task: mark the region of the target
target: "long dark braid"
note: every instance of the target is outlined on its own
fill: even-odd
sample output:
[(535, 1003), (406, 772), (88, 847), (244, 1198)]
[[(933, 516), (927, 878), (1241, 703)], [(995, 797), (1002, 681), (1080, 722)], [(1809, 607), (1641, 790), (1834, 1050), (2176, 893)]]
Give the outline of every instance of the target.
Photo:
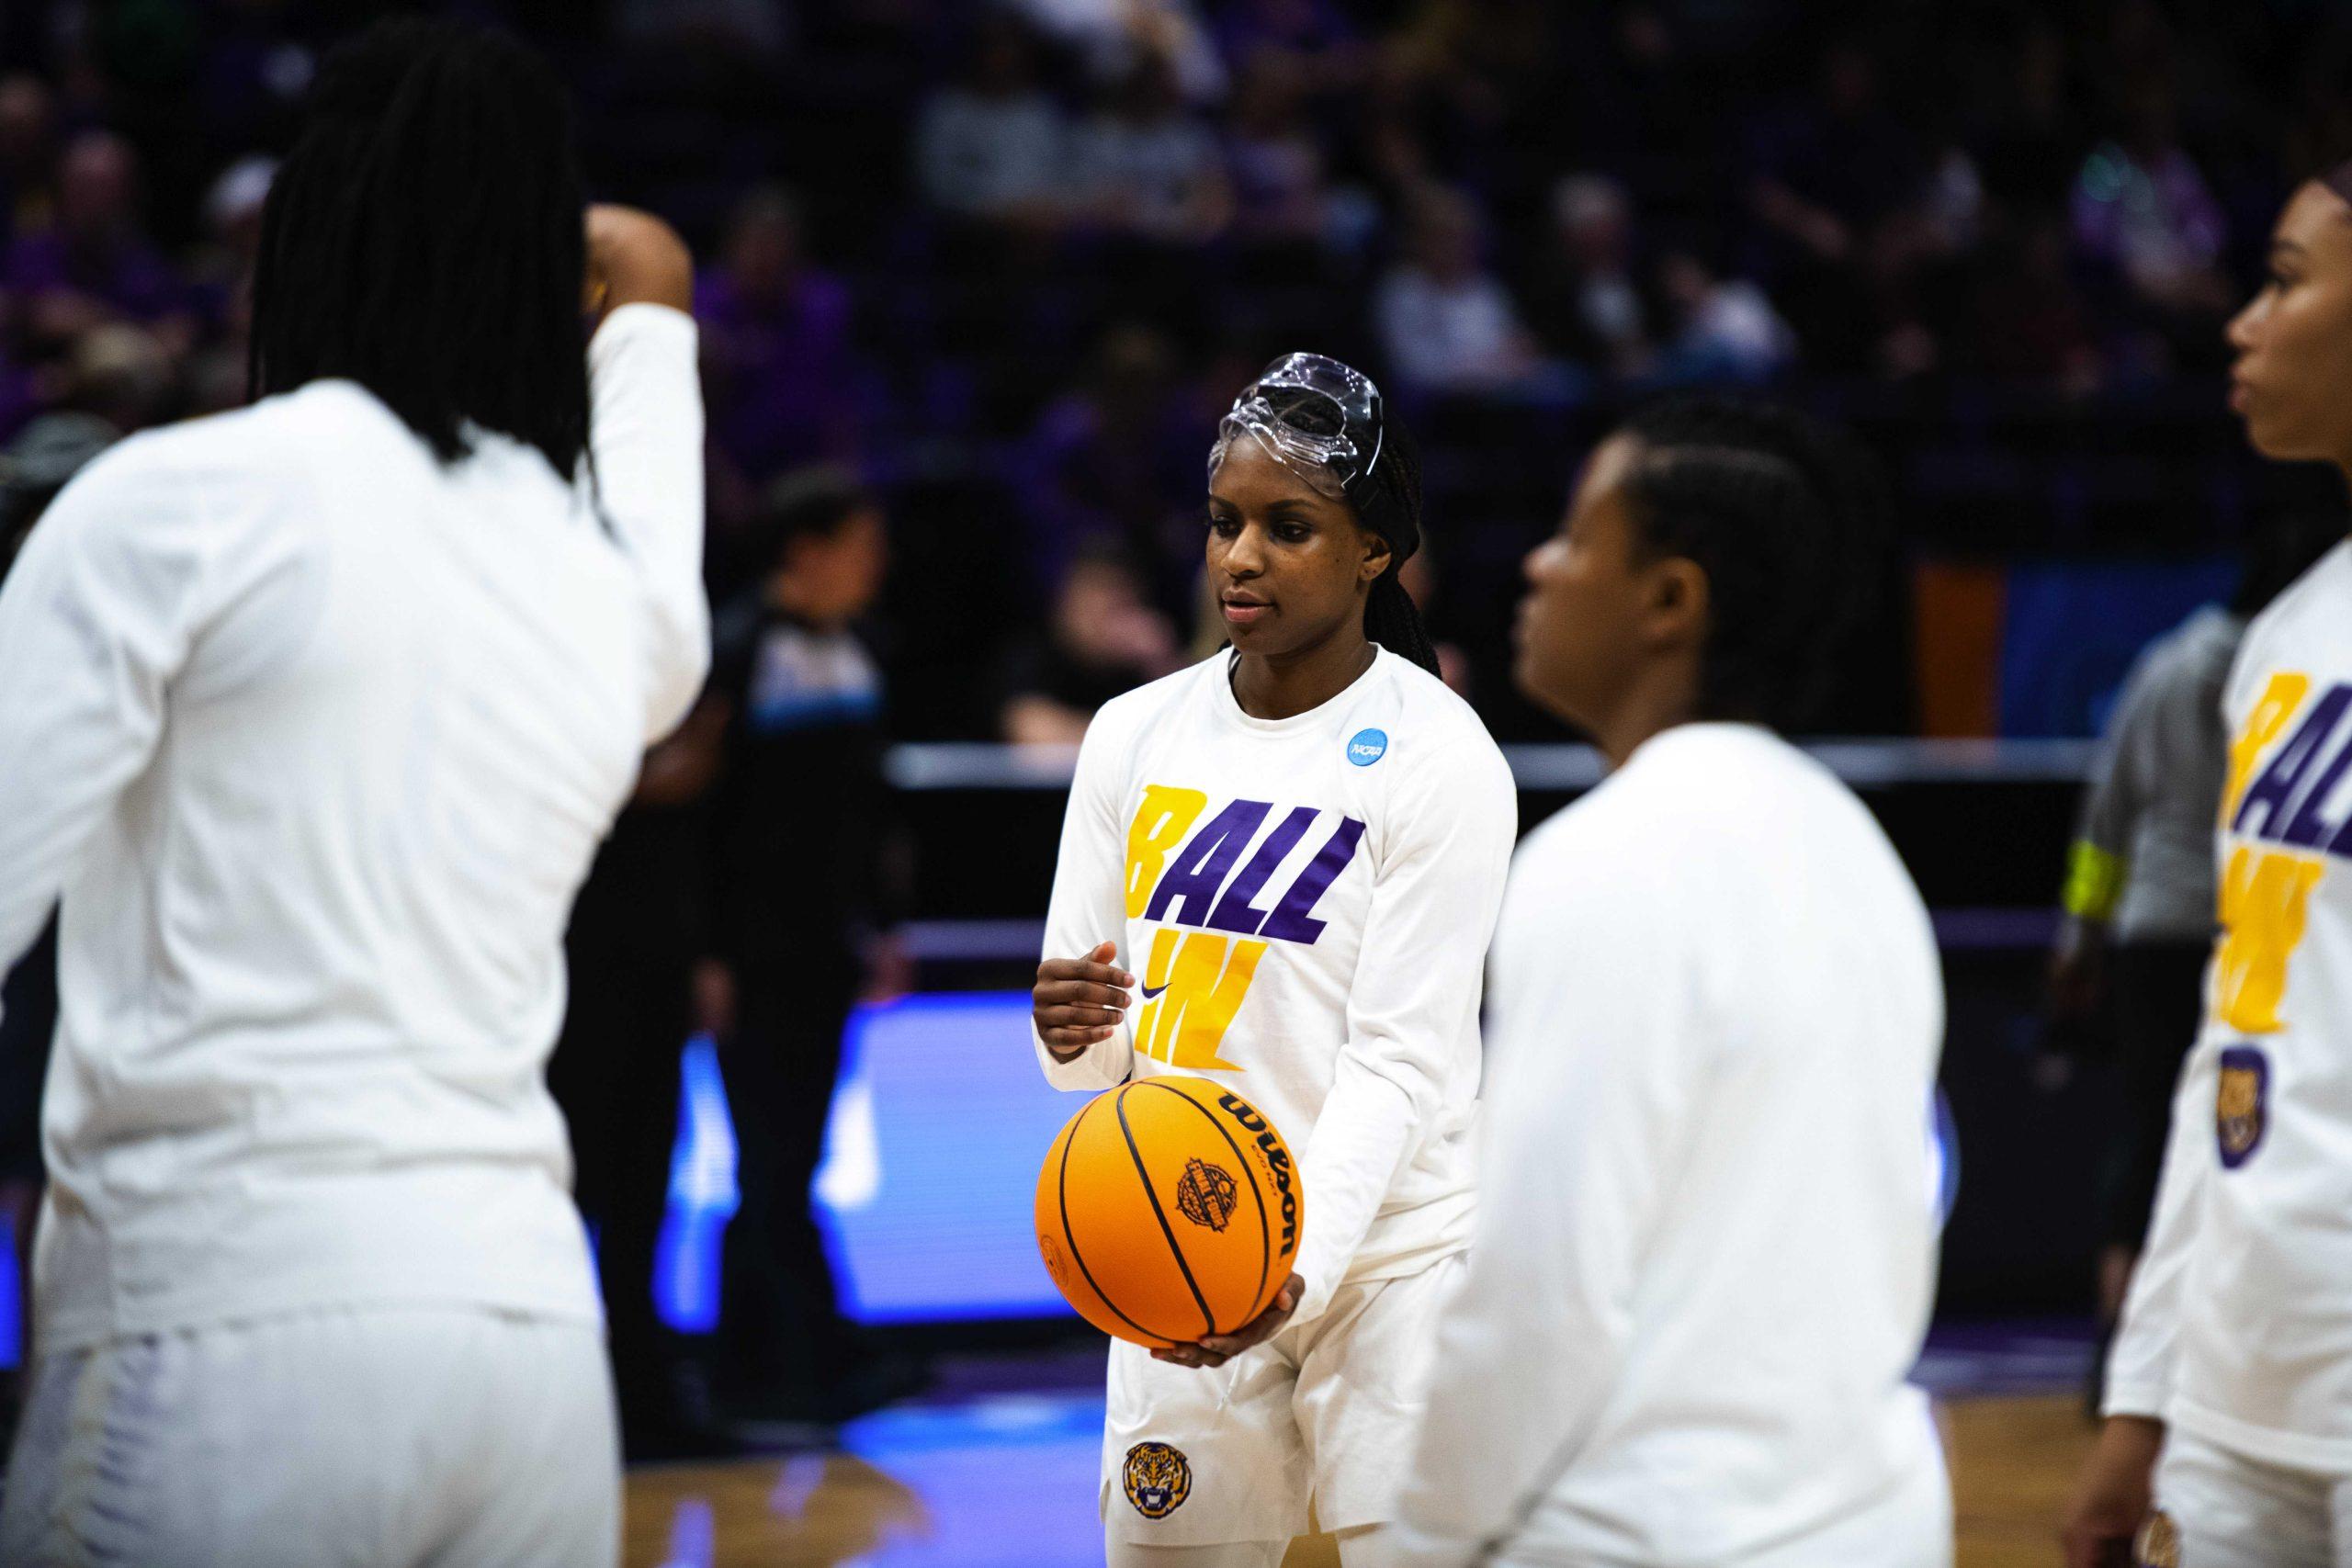
[(1362, 521), (1391, 543), (1391, 556), (1387, 569), (1373, 582), (1365, 608), (1364, 628), (1367, 638), (1436, 675), (1440, 670), (1437, 653), (1417, 605), (1404, 588), (1400, 575), (1403, 565), (1420, 547), (1422, 517), (1421, 460), (1418, 446), (1403, 425), (1391, 418), (1385, 427), (1380, 454), (1366, 482), (1353, 488), (1363, 498), (1355, 502)]
[(256, 276), (249, 381), (254, 397), (289, 390), (322, 377), (350, 378), (374, 393), (447, 462), (465, 454), (468, 422), (534, 446), (566, 477), (576, 473), (588, 437), (589, 389), (581, 328), (583, 194), (572, 148), (569, 96), (550, 68), (524, 46), (496, 32), (453, 21), (405, 18), (381, 22), (327, 57), (311, 96), (309, 118), (266, 199)]
[(1793, 410), (1758, 400), (1685, 395), (1642, 409), (1621, 428), (1640, 445), (1626, 487), (1649, 551), (1690, 558), (1708, 577), (1710, 619), (1698, 701), (1702, 716), (1799, 728), (1817, 712), (1838, 676), (1838, 658), (1872, 605), (1891, 534), (1886, 491), (1877, 467), (1852, 438)]

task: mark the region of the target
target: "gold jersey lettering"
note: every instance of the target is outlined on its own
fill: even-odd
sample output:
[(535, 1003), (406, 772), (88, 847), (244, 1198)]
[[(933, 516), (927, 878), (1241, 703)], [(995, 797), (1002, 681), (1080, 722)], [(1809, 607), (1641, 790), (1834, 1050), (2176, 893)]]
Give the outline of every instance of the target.
[(1207, 795), (1200, 791), (1148, 784), (1128, 829), (1126, 843), (1125, 908), (1129, 919), (1141, 919), (1168, 855), (1179, 847), (1207, 803)]
[(2291, 960), (2304, 935), (2310, 897), (2326, 869), (2321, 861), (2242, 845), (2232, 852), (2222, 880), (2220, 912), (2224, 930), (2213, 972), (2215, 1012), (2234, 1031), (2248, 1035), (2277, 1033), (2286, 1026), (2280, 1015)]
[(2291, 671), (2273, 672), (2229, 751), (2227, 776), (2220, 819), (2225, 826), (2234, 815), (2242, 796), (2252, 778), (2262, 751), (2278, 739), (2308, 694), (2312, 683), (2309, 675)]
[(1157, 931), (1142, 979), (1145, 1000), (1136, 1025), (1136, 1046), (1144, 1055), (1182, 1069), (1238, 1069), (1216, 1053), (1248, 992), (1268, 942), (1162, 928)]

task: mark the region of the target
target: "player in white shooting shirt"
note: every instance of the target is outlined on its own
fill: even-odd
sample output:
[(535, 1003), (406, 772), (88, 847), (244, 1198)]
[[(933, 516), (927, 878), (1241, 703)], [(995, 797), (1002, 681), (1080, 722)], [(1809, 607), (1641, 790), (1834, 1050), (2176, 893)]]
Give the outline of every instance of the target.
[(1347, 1568), (1379, 1568), (1392, 1560), (1389, 1522), (1409, 1428), (1424, 1395), (1433, 1314), (1456, 1280), (1474, 1217), (1471, 1130), (1478, 1077), (1481, 973), (1516, 825), (1515, 787), (1476, 714), (1436, 678), (1431, 648), (1396, 573), (1419, 541), (1419, 463), (1369, 381), (1338, 362), (1302, 354), (1278, 361), (1233, 405), (1211, 455), (1206, 560), (1232, 648), (1106, 705), (1085, 735), (1064, 829), (1035, 1000), (1039, 1062), (1057, 1087), (1099, 1091), (1136, 1076), (1188, 1073), (1230, 1085), (1268, 1115), (1300, 1159), (1308, 1204), (1294, 1276), (1263, 1317), (1232, 1335), (1161, 1352), (1113, 1344), (1101, 1502), (1112, 1568), (1275, 1568), (1314, 1503)]
[[(323, 62), (309, 121), (269, 196), (254, 295), (257, 401), (248, 409), (134, 437), (90, 465), (36, 527), (0, 601), (0, 968), (24, 949), (62, 895), (62, 1021), (43, 1111), (51, 1188), (39, 1227), (31, 1391), (8, 1471), (0, 1562), (191, 1568), (468, 1563), (593, 1568), (617, 1559), (619, 1464), (596, 1292), (545, 1066), (566, 1003), (561, 940), (572, 897), (650, 742), (685, 712), (708, 660), (701, 581), (701, 423), (689, 259), (674, 234), (644, 215), (582, 208), (564, 91), (549, 68), (512, 41), (459, 24), (403, 22), (372, 30)], [(583, 344), (583, 286), (604, 316)]]
[[(2352, 1563), (2352, 545), (2338, 545), (2251, 623), (2238, 649), (2222, 705), (2228, 747), (2216, 850), (2222, 933), (2206, 977), (2204, 1026), (2181, 1074), (2153, 1225), (2108, 1365), (2105, 1427), (2062, 1528), (2069, 1568), (2121, 1561), (2135, 1533), (2144, 1561), (2204, 1568), (2345, 1568)], [(2272, 459), (2331, 461), (2352, 477), (2352, 164), (2300, 188), (2277, 224), (2267, 283), (2228, 328), (2236, 356), (2232, 400), (2257, 450)]]
[(1668, 402), (1637, 416), (1592, 456), (1563, 530), (1530, 556), (1519, 630), (1519, 682), (1532, 698), (1592, 735), (1612, 772), (1591, 794), (1531, 832), (1515, 860), (1492, 959), (1480, 1216), (1464, 1288), (1445, 1314), (1399, 1532), (1413, 1568), (1941, 1568), (1952, 1559), (1950, 1493), (1924, 1396), (1905, 1382), (1928, 1321), (1938, 1237), (1927, 1126), (1944, 1022), (1939, 957), (1920, 896), (1871, 815), (1835, 777), (1773, 731), (1821, 687), (1884, 534), (1867, 465), (1817, 425), (1762, 404)]

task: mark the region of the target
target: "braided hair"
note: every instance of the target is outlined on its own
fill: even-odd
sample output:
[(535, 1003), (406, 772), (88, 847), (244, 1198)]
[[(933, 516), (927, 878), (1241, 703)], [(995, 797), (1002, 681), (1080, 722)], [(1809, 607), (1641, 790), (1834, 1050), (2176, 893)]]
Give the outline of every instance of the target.
[(1709, 626), (1700, 675), (1699, 716), (1800, 728), (1819, 710), (1836, 681), (1838, 655), (1872, 606), (1891, 535), (1887, 494), (1875, 464), (1852, 438), (1795, 411), (1758, 400), (1696, 395), (1670, 398), (1637, 412), (1620, 430), (1638, 445), (1625, 485), (1640, 539), (1649, 555), (1689, 558), (1705, 571), (1709, 586)]
[(1382, 448), (1366, 479), (1352, 488), (1351, 500), (1363, 525), (1390, 542), (1391, 553), (1387, 567), (1372, 583), (1365, 608), (1364, 629), (1368, 639), (1436, 674), (1440, 672), (1438, 655), (1418, 607), (1401, 582), (1401, 568), (1420, 547), (1422, 514), (1421, 463), (1419, 447), (1404, 426), (1391, 418), (1386, 425)]
[(327, 56), (314, 86), (303, 131), (274, 180), (266, 204), (255, 278), (249, 381), (254, 398), (289, 390), (322, 377), (348, 378), (370, 390), (446, 462), (468, 452), (467, 424), (503, 433), (537, 449), (567, 479), (576, 473), (588, 438), (589, 389), (580, 316), (585, 256), (582, 188), (573, 152), (569, 96), (549, 66), (513, 39), (467, 23), (411, 17), (383, 21)]

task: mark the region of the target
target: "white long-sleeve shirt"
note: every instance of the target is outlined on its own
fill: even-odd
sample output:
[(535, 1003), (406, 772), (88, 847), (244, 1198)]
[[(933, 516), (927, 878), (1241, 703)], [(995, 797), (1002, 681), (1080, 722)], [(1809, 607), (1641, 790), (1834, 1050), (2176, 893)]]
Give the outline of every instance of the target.
[[(1653, 738), (1597, 790), (1532, 832), (1516, 858), (1492, 959), (1481, 1209), (1464, 1287), (1441, 1325), (1429, 1405), (1400, 1513), (1401, 1548), (1416, 1568), (1472, 1563), (1498, 1546), (1515, 1562), (1724, 1568), (1804, 1540), (1911, 1488), (1939, 1461), (1922, 1395), (1905, 1384), (1928, 1321), (1937, 1235), (1927, 1130), (1943, 1021), (1939, 959), (1927, 911), (1895, 853), (1861, 805), (1821, 766), (1763, 729), (1692, 724)], [(1889, 1568), (1796, 1551), (1784, 1560), (1837, 1568)]]
[(1478, 1022), (1484, 960), (1516, 830), (1516, 793), (1508, 767), (1471, 708), (1419, 667), (1383, 649), (1364, 675), (1315, 710), (1277, 721), (1250, 716), (1232, 694), (1226, 652), (1114, 700), (1096, 715), (1082, 745), (1064, 827), (1047, 921), (1046, 956), (1081, 957), (1107, 939), (1139, 983), (1120, 1032), (1064, 1065), (1034, 1042), (1047, 1078), (1063, 1089), (1104, 1089), (1137, 1074), (1192, 1074), (1227, 1085), (1269, 1116), (1301, 1164), (1306, 1206), (1295, 1266), (1306, 1286), (1294, 1322), (1320, 1314), (1340, 1283), (1410, 1274), (1465, 1246), (1474, 1214), (1472, 1124), (1481, 1065)]
[(2216, 849), (2223, 935), (2209, 972), (2205, 1022), (2179, 1081), (2154, 1224), (2109, 1363), (2108, 1413), (2154, 1416), (2257, 1461), (2352, 1475), (2352, 543), (2337, 547), (2251, 624), (2239, 649), (2223, 704), (2229, 753)]
[(650, 742), (674, 725), (697, 690), (708, 656), (701, 582), (701, 422), (693, 321), (675, 310), (642, 304), (616, 310), (591, 344), (594, 452), (603, 514), (536, 450), (497, 434), (447, 466), (369, 392), (326, 379), (241, 411), (130, 438), (77, 477), (35, 530), (0, 600), (0, 970), (23, 952), (62, 895), (61, 1019), (42, 1115), (51, 1185), (37, 1239), (38, 1332), (44, 1350), (319, 1304), (437, 1299), (594, 1318), (599, 1308), (569, 1183), (567, 1139), (542, 1071), (566, 1003), (560, 941), (574, 894)]

